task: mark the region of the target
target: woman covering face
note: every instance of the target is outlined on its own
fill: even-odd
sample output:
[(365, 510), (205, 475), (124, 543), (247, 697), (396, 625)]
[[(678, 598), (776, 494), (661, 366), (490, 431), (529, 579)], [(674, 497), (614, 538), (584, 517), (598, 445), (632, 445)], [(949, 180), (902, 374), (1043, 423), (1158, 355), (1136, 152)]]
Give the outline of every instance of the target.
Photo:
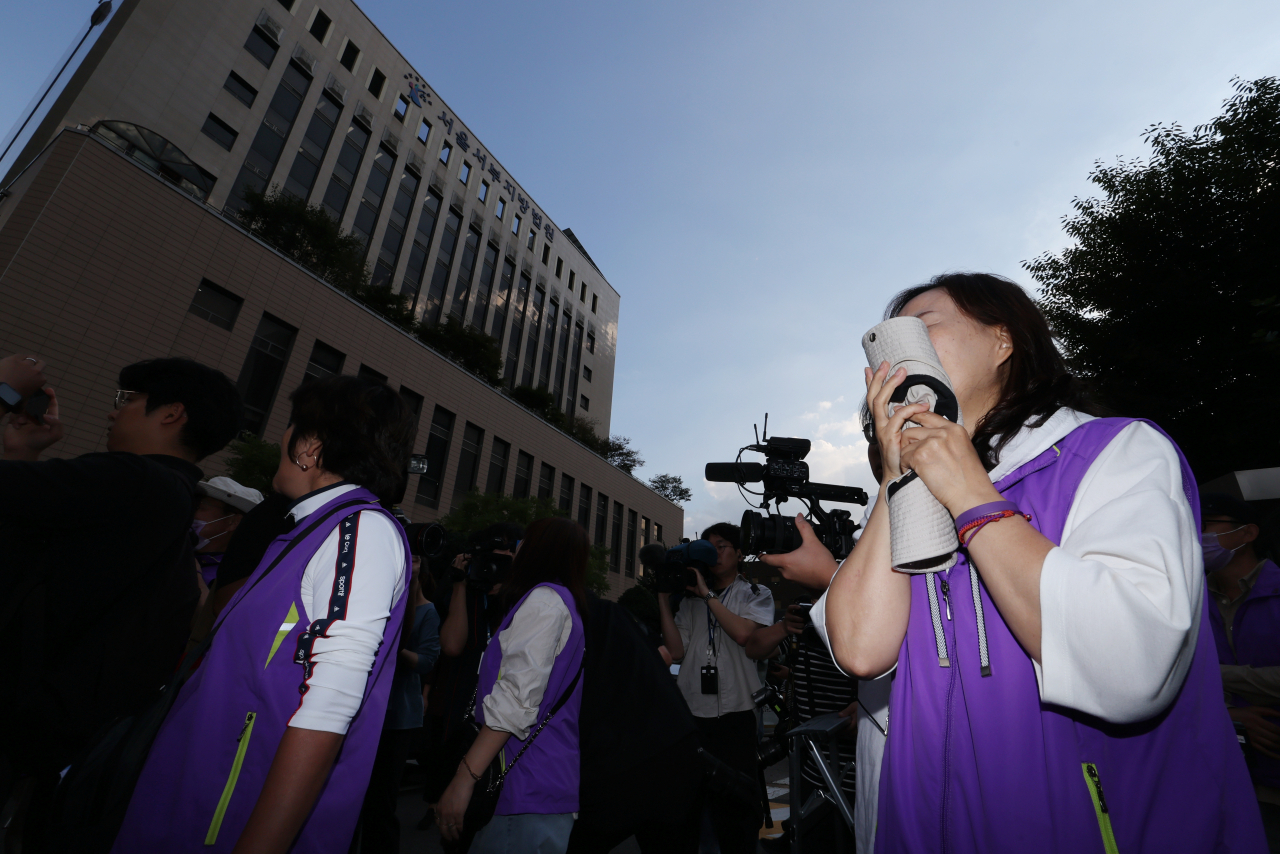
[[(945, 275), (896, 296), (886, 315), (919, 317), (952, 383), (966, 424), (961, 427), (917, 404), (891, 410), (888, 400), (906, 376), (882, 364), (866, 370), (867, 398), (884, 471), (881, 492), (857, 546), (812, 614), (842, 669), (865, 679), (896, 669), (878, 803), (877, 852), (1263, 851), (1266, 846), (1243, 759), (1222, 703), (1222, 687), (1204, 608), (1204, 579), (1195, 480), (1177, 448), (1155, 424), (1131, 418), (1099, 417), (1067, 370), (1038, 309), (1016, 284), (987, 274)], [(913, 470), (957, 521), (961, 547), (957, 563), (942, 571), (908, 575), (892, 567), (887, 485)], [(830, 571), (829, 555), (806, 526), (802, 549), (769, 560), (797, 579)]]

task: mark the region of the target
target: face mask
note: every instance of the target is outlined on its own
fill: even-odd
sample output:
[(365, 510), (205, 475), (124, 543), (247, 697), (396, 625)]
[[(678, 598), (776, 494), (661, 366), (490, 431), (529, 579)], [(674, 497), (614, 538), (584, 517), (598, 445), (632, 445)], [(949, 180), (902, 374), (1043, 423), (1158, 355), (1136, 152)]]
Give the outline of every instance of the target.
[(197, 551), (204, 548), (211, 543), (211, 540), (229, 533), (228, 531), (217, 534), (212, 538), (205, 538), (201, 536), (203, 529), (209, 524), (231, 518), (232, 514), (211, 521), (193, 520), (190, 528), (197, 538), (197, 542), (195, 547)]
[(1235, 552), (1242, 548), (1244, 544), (1234, 549), (1227, 549), (1220, 544), (1219, 537), (1226, 534), (1235, 533), (1247, 526), (1242, 525), (1230, 531), (1218, 533), (1202, 532), (1201, 538), (1202, 542), (1202, 549), (1206, 571), (1210, 573), (1224, 568), (1231, 560)]

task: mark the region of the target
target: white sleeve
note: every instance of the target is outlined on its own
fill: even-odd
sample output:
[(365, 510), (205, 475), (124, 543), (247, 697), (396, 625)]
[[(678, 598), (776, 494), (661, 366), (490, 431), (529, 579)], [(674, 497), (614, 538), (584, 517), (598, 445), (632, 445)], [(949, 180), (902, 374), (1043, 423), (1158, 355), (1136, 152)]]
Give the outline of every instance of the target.
[(1194, 655), (1205, 585), (1199, 535), (1183, 486), (1179, 460), (1172, 444), (1148, 425), (1137, 421), (1121, 431), (1092, 463), (1077, 491), (1064, 527), (1061, 544), (1047, 554), (1041, 572), (1042, 662), (1035, 667), (1042, 701), (1088, 713), (1115, 724), (1146, 720), (1164, 710), (1180, 690)]
[[(335, 619), (310, 643), (308, 688), (288, 725), (300, 728), (345, 734), (361, 704), (376, 655), (384, 639), (391, 609), (404, 592), (406, 569), (403, 544), (396, 523), (380, 512), (364, 511), (358, 514), (355, 551), (344, 615)], [(301, 585), (301, 597), (312, 626), (329, 615), (334, 601), (339, 539), (342, 528), (339, 524), (308, 563)], [(392, 633), (393, 638), (400, 628), (398, 624)]]
[(539, 707), (542, 703), (556, 657), (565, 648), (573, 628), (572, 617), (559, 593), (547, 587), (538, 587), (533, 590), (516, 612), (509, 626), (498, 635), (502, 658), (499, 674), (491, 692), (482, 699), (484, 723), (492, 729), (510, 733), (522, 741), (538, 722)]
[(774, 600), (771, 589), (759, 584), (757, 593), (752, 594), (748, 587), (747, 596), (742, 604), (740, 613), (735, 612), (739, 616), (750, 620), (761, 626), (769, 626), (775, 622), (775, 615)]

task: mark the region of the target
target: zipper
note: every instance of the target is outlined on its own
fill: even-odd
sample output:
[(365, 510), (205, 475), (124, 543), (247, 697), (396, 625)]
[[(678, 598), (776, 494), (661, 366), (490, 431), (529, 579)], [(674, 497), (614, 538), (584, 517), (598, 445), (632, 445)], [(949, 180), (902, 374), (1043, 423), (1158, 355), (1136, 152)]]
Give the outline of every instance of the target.
[(243, 726), (237, 738), (238, 745), (229, 775), (204, 841), (205, 846), (211, 846), (215, 843), (228, 806), (236, 786), (251, 737), (256, 716), (256, 712), (247, 712)]
[(1089, 790), (1097, 818), (1106, 854), (1118, 854), (1118, 848), (1111, 823), (1110, 813), (1105, 799), (1096, 765), (1087, 762), (1082, 763), (1082, 767), (1087, 786)]
[(956, 678), (956, 668), (951, 668), (949, 672), (944, 714), (943, 772), (942, 793), (940, 800), (940, 809), (941, 851), (945, 854), (951, 849), (949, 842), (950, 781), (953, 710)]
[(945, 578), (940, 579), (941, 584), (941, 588), (946, 610), (946, 614), (948, 621), (952, 620), (952, 616), (950, 603), (949, 592), (950, 590), (948, 582)]

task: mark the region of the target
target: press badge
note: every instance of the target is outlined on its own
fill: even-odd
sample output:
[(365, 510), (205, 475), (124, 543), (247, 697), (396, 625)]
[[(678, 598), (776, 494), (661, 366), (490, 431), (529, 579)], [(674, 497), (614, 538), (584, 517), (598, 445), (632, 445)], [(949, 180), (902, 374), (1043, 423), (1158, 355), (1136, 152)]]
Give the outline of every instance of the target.
[(718, 695), (718, 668), (714, 665), (704, 665), (701, 669), (701, 693), (705, 695)]

